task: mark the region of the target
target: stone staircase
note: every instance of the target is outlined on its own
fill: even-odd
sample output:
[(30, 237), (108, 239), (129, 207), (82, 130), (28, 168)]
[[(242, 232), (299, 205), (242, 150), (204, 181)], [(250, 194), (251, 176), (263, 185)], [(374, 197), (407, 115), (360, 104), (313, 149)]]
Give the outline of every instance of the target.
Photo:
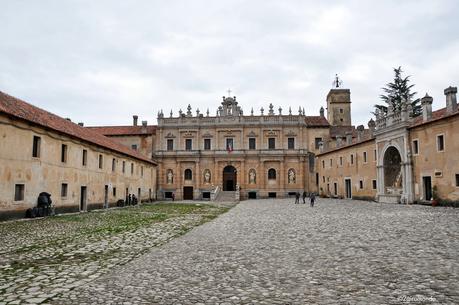
[(236, 200), (236, 192), (234, 191), (220, 191), (215, 201), (222, 202), (236, 202), (239, 200)]

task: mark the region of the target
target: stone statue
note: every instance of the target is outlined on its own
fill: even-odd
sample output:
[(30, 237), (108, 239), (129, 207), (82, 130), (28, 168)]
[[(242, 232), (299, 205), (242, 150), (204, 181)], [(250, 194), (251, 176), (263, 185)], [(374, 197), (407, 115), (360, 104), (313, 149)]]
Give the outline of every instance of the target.
[(206, 169), (204, 173), (204, 182), (206, 183), (210, 183), (211, 181), (211, 175), (210, 170)]
[(173, 174), (172, 170), (169, 169), (167, 172), (167, 184), (172, 184), (173, 182)]
[(288, 174), (288, 183), (290, 184), (295, 183), (296, 179), (294, 170), (293, 169), (289, 169)]
[(251, 169), (249, 172), (249, 183), (251, 184), (255, 184), (256, 182), (256, 174), (254, 169)]

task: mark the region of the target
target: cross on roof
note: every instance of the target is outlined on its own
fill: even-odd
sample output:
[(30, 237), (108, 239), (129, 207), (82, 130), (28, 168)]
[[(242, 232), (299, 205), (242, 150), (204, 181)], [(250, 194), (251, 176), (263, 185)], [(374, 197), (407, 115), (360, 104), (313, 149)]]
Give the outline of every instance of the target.
[(228, 91), (228, 96), (231, 96), (231, 90), (229, 88), (228, 90), (227, 93)]

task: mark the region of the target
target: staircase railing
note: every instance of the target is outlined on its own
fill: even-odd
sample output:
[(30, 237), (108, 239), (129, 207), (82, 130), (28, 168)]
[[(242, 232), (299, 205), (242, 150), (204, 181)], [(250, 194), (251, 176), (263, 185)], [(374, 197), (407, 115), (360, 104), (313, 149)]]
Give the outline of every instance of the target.
[(219, 186), (216, 186), (214, 190), (211, 193), (211, 201), (215, 201), (217, 199), (219, 194), (221, 190)]

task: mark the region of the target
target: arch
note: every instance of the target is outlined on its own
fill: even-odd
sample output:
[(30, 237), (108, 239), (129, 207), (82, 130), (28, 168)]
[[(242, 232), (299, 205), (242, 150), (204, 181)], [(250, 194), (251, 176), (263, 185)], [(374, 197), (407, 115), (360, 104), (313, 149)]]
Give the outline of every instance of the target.
[(398, 189), (402, 189), (402, 181), (403, 177), (401, 163), (402, 165), (402, 157), (399, 150), (394, 146), (388, 146), (383, 155), (383, 161), (382, 163), (384, 171), (384, 181), (385, 191), (389, 193), (393, 193)]
[(237, 178), (237, 172), (236, 168), (230, 165), (227, 165), (223, 170), (223, 191), (234, 191), (236, 190)]
[(185, 169), (184, 174), (184, 179), (187, 180), (192, 180), (192, 170), (190, 169)]
[(268, 180), (276, 180), (276, 170), (274, 168), (270, 168), (268, 171)]

